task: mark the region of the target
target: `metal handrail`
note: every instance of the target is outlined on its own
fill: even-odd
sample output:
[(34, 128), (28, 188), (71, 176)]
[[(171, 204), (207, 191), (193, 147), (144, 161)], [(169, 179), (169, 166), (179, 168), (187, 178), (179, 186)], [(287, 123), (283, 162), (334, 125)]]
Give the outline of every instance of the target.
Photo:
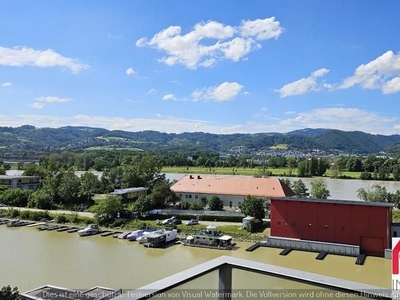
[(323, 288), (337, 292), (352, 294), (355, 296), (367, 298), (392, 299), (392, 291), (384, 288), (342, 279), (311, 273), (287, 268), (258, 262), (226, 256), (222, 256), (178, 273), (134, 290), (125, 293), (113, 299), (125, 300), (142, 299), (148, 299), (156, 296), (209, 273), (218, 270), (218, 276), (219, 280), (218, 287), (219, 300), (231, 300), (232, 290), (232, 270), (237, 269), (267, 275), (305, 284), (316, 287)]

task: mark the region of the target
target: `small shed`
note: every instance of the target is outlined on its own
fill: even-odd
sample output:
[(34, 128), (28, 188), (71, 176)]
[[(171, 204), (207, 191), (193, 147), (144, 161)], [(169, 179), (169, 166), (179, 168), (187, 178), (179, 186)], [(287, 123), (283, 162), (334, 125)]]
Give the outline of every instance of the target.
[(251, 221), (252, 220), (254, 220), (254, 217), (248, 216), (242, 219), (242, 227), (243, 229), (247, 229), (248, 225)]

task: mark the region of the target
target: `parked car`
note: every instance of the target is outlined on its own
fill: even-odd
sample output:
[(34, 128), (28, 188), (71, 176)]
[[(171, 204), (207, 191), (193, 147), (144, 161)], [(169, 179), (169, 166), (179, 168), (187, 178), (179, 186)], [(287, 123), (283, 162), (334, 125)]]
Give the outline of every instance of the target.
[(170, 224), (175, 225), (182, 224), (182, 221), (178, 219), (174, 218), (176, 217), (172, 217), (168, 219), (162, 221), (162, 225), (166, 225)]
[(182, 224), (182, 220), (178, 219), (173, 219), (171, 222), (171, 224), (177, 225)]
[(195, 219), (191, 219), (191, 220), (186, 222), (186, 225), (189, 226), (194, 225), (198, 225), (199, 223), (199, 221)]

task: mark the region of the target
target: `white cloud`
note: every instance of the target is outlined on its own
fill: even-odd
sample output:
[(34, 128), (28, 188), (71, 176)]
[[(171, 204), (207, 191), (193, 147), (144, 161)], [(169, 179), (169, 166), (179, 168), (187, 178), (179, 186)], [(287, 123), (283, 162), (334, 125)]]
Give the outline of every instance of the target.
[(127, 75), (134, 75), (138, 73), (134, 70), (134, 69), (130, 67), (130, 68), (127, 69), (126, 72)]
[(30, 107), (37, 109), (42, 109), (44, 107), (44, 103), (34, 102), (36, 103), (31, 104)]
[(26, 66), (49, 67), (61, 67), (65, 68), (69, 70), (73, 73), (78, 73), (83, 70), (88, 68), (89, 66), (80, 62), (78, 59), (74, 59), (62, 56), (51, 49), (43, 50), (37, 50), (30, 48), (24, 47), (20, 47), (10, 48), (0, 47), (0, 65), (11, 66)]
[(161, 99), (166, 100), (177, 100), (174, 94), (167, 94)]
[(385, 94), (390, 94), (398, 92), (400, 92), (400, 77), (396, 77), (392, 79), (383, 84), (382, 88), (382, 92)]
[(68, 102), (72, 100), (71, 98), (63, 98), (52, 96), (41, 96), (43, 97), (38, 97), (32, 98), (36, 101), (40, 102), (55, 103), (61, 103)]
[(365, 64), (360, 65), (355, 71), (353, 75), (344, 79), (342, 83), (337, 87), (340, 89), (346, 89), (357, 85), (364, 89), (381, 89), (384, 94), (388, 94), (395, 93), (400, 91), (400, 53), (394, 55), (393, 51), (388, 51), (376, 59)]
[(283, 32), (283, 28), (280, 26), (279, 22), (275, 20), (275, 16), (270, 18), (253, 20), (254, 21), (242, 21), (242, 25), (240, 29), (241, 31), (241, 35), (247, 37), (254, 37), (258, 40), (265, 40), (273, 38), (277, 39)]
[(236, 62), (242, 59), (251, 51), (260, 49), (261, 45), (256, 41), (261, 41), (279, 37), (284, 32), (279, 22), (273, 17), (271, 18), (243, 21), (240, 26), (234, 27), (213, 21), (204, 22), (195, 24), (193, 30), (185, 34), (181, 34), (182, 30), (181, 26), (171, 26), (155, 34), (150, 40), (143, 38), (137, 40), (136, 46), (141, 47), (148, 46), (164, 52), (166, 55), (158, 60), (170, 66), (181, 64), (190, 69), (195, 69), (198, 67), (211, 67), (221, 60), (231, 60)]
[(236, 82), (224, 82), (218, 86), (206, 88), (192, 92), (191, 96), (194, 101), (205, 100), (205, 101), (209, 100), (220, 101), (228, 101), (234, 99), (241, 91), (245, 87)]
[(295, 95), (299, 95), (314, 91), (318, 91), (322, 89), (327, 87), (327, 85), (323, 83), (317, 83), (317, 79), (326, 75), (330, 71), (326, 68), (322, 68), (315, 71), (308, 77), (300, 79), (291, 83), (285, 85), (281, 88), (273, 91), (280, 93), (280, 97), (282, 98)]
[(156, 94), (157, 92), (157, 90), (153, 88), (151, 89), (147, 92), (147, 94), (152, 95)]
[(52, 96), (44, 96), (40, 97), (36, 97), (32, 99), (36, 102), (29, 106), (36, 109), (41, 109), (44, 107), (45, 103), (61, 103), (68, 102), (72, 100), (71, 98), (63, 98)]
[(0, 86), (3, 87), (8, 87), (12, 85), (12, 83), (10, 82), (4, 82), (6, 83), (2, 83)]
[(37, 114), (25, 115), (0, 115), (0, 126), (10, 126), (14, 127), (29, 124), (38, 127), (86, 126), (116, 130), (136, 131), (153, 130), (171, 133), (194, 132), (225, 133), (223, 134), (239, 133), (280, 132), (288, 132), (294, 130), (306, 128), (329, 128), (350, 131), (358, 130), (374, 134), (400, 134), (400, 125), (396, 118), (388, 118), (372, 112), (354, 108), (321, 108), (299, 113), (290, 112), (290, 118), (284, 119), (278, 119), (274, 116), (262, 115), (262, 120), (259, 124), (253, 121), (249, 122), (237, 123), (220, 125), (215, 123), (203, 120), (185, 119), (173, 117), (164, 117), (159, 113), (152, 119), (121, 118), (100, 116), (78, 115), (66, 117)]
[(281, 121), (279, 125), (291, 130), (305, 128), (328, 128), (349, 131), (359, 130), (365, 132), (378, 134), (384, 132), (389, 132), (389, 128), (396, 121), (396, 118), (389, 118), (376, 114), (376, 113), (363, 110), (356, 108), (324, 108), (298, 113), (292, 118)]

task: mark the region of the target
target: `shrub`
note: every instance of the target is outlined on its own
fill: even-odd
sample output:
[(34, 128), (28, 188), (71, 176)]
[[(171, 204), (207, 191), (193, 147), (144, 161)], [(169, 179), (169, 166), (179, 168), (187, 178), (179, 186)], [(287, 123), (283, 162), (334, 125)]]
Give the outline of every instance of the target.
[(10, 208), (10, 209), (7, 210), (5, 214), (6, 216), (11, 218), (15, 218), (19, 217), (20, 213), (19, 210)]
[(247, 225), (246, 229), (247, 231), (252, 233), (254, 232), (261, 231), (263, 228), (263, 221), (261, 220), (256, 219), (252, 219)]
[(61, 214), (58, 214), (55, 219), (56, 220), (56, 224), (57, 223), (63, 224), (68, 222), (68, 221), (67, 217), (63, 214), (59, 215)]

